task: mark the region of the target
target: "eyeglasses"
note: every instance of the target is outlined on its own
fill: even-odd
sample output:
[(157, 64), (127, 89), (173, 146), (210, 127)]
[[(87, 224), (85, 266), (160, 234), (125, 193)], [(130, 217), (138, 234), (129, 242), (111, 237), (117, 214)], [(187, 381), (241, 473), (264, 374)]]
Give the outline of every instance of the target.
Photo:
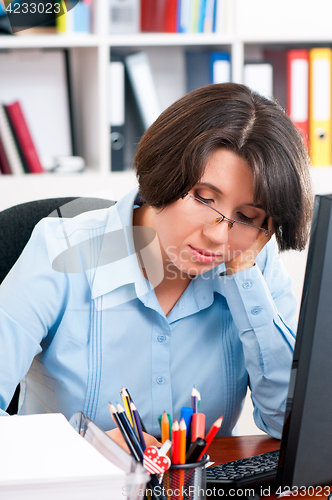
[[(242, 221), (229, 219), (207, 203), (200, 199), (195, 197), (188, 193), (185, 198), (184, 210), (187, 214), (203, 224), (214, 226), (222, 222), (227, 222), (228, 226), (228, 230), (232, 230), (232, 237), (238, 239), (251, 243), (254, 243), (260, 231), (264, 232), (266, 236), (270, 236), (270, 231), (265, 228), (246, 223)], [(214, 214), (211, 214), (213, 210)]]

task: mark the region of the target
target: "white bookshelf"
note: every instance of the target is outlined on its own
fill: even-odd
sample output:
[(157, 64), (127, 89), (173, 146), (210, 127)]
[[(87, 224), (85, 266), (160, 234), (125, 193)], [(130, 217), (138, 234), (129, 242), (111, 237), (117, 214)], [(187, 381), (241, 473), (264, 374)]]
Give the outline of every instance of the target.
[[(23, 50), (35, 48), (67, 48), (70, 53), (75, 136), (79, 152), (85, 159), (87, 167), (85, 173), (64, 177), (46, 174), (27, 176), (20, 179), (15, 176), (0, 176), (0, 210), (25, 199), (29, 192), (40, 199), (47, 195), (57, 196), (66, 191), (79, 192), (100, 185), (101, 189), (107, 184), (112, 184), (114, 175), (111, 171), (108, 105), (109, 86), (108, 77), (108, 68), (111, 50), (127, 53), (144, 50), (148, 53), (162, 107), (166, 107), (185, 93), (185, 50), (192, 49), (228, 50), (232, 55), (232, 80), (241, 83), (243, 76), (243, 65), (248, 53), (254, 53), (260, 58), (264, 47), (271, 46), (286, 47), (321, 44), (330, 44), (332, 40), (330, 21), (332, 17), (332, 3), (328, 0), (305, 1), (301, 0), (281, 0), (277, 3), (270, 0), (226, 0), (228, 13), (224, 32), (211, 34), (185, 34), (145, 33), (122, 35), (109, 35), (108, 30), (108, 0), (93, 0), (94, 33), (85, 35), (25, 35), (0, 37), (0, 50)], [(129, 176), (133, 177), (133, 173), (116, 174), (119, 193), (125, 191)], [(326, 186), (327, 174), (324, 168), (322, 185)], [(332, 190), (332, 178), (327, 181)]]

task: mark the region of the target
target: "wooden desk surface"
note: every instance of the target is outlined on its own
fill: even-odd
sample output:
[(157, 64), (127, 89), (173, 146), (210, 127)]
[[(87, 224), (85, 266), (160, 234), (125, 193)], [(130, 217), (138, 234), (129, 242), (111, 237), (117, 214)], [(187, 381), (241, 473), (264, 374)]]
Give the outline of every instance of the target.
[[(239, 459), (248, 457), (262, 453), (275, 450), (280, 448), (280, 441), (272, 438), (266, 435), (253, 435), (251, 436), (238, 436), (215, 438), (208, 449), (208, 453), (211, 461), (220, 464)], [(332, 491), (332, 486), (321, 489), (319, 486), (316, 492), (308, 491), (307, 495), (305, 491), (296, 492), (292, 495), (284, 497), (283, 498), (294, 500), (300, 499), (303, 500), (311, 500), (315, 499), (320, 500), (327, 500), (328, 497), (327, 490)], [(273, 494), (262, 497), (265, 500), (277, 500), (275, 495)]]
[(280, 445), (280, 441), (264, 435), (254, 435), (250, 436), (236, 436), (215, 438), (208, 449), (208, 453), (210, 456), (210, 460), (218, 464), (224, 463), (242, 458), (248, 457), (262, 453), (279, 449)]

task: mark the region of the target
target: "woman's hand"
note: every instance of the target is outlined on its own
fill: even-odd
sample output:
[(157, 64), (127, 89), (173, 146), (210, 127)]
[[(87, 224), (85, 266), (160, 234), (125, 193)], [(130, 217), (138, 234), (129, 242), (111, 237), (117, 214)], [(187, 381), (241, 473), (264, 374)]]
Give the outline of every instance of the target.
[[(109, 431), (106, 431), (106, 434), (110, 437), (119, 445), (129, 453), (129, 450), (125, 441), (119, 429), (117, 428), (116, 428)], [(144, 437), (145, 441), (147, 447), (152, 445), (157, 447), (161, 447), (162, 443), (160, 442), (153, 436), (143, 432)]]
[(246, 250), (243, 251), (233, 259), (225, 263), (227, 275), (233, 274), (252, 267), (255, 263), (256, 258), (259, 253), (265, 245), (271, 238), (274, 232), (273, 223), (272, 217), (269, 217), (267, 222), (270, 233), (267, 237), (263, 230), (262, 232), (261, 230), (255, 242), (249, 246)]

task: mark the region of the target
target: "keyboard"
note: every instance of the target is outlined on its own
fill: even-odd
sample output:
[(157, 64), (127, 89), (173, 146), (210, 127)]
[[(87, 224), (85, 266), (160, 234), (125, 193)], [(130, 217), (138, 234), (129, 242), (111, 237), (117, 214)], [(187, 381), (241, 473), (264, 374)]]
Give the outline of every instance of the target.
[(279, 449), (273, 451), (264, 453), (250, 457), (207, 468), (206, 473), (207, 489), (218, 488), (240, 488), (251, 487), (253, 488), (263, 486), (269, 483), (273, 483), (276, 478), (279, 454)]

